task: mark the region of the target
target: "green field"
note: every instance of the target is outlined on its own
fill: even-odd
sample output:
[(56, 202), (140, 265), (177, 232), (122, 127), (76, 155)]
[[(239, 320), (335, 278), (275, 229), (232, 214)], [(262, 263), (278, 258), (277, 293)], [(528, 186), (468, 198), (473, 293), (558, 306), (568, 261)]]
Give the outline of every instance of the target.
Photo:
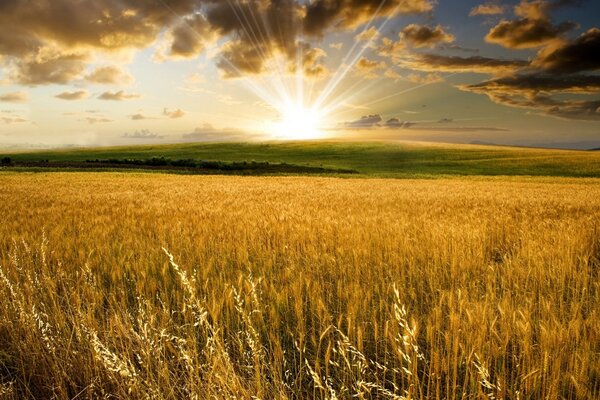
[(600, 177), (600, 153), (591, 151), (576, 151), (471, 145), (459, 145), (409, 142), (370, 142), (362, 143), (313, 141), (309, 142), (237, 143), (197, 143), (164, 145), (92, 148), (0, 154), (0, 158), (7, 156), (16, 162), (41, 160), (60, 161), (84, 161), (90, 159), (148, 159), (154, 157), (164, 157), (172, 159), (188, 159), (225, 162), (246, 161), (285, 163), (296, 165), (356, 170), (362, 175), (385, 177), (411, 177), (493, 175), (517, 175), (575, 177)]

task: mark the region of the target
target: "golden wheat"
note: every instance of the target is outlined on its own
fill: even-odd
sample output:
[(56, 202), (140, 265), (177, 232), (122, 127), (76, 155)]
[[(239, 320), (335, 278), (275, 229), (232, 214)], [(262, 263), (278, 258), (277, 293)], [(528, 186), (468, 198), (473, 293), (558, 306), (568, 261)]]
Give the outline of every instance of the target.
[(398, 180), (281, 177), (211, 177), (110, 173), (0, 173), (0, 398), (267, 399), (318, 399), (599, 398), (600, 389), (600, 180), (589, 179), (502, 178), (484, 179)]

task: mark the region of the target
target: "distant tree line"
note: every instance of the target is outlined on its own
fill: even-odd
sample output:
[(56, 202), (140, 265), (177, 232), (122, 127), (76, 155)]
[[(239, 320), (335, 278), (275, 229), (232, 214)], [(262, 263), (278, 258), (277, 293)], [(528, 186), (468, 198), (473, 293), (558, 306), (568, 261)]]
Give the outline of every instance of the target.
[(346, 174), (357, 173), (357, 171), (346, 169), (331, 169), (320, 167), (298, 165), (283, 163), (271, 163), (267, 161), (238, 161), (234, 162), (214, 161), (209, 161), (189, 159), (172, 159), (164, 157), (155, 157), (148, 159), (94, 159), (86, 160), (86, 163), (93, 164), (127, 165), (155, 167), (169, 167), (225, 171), (249, 171), (272, 172), (281, 172), (344, 173)]

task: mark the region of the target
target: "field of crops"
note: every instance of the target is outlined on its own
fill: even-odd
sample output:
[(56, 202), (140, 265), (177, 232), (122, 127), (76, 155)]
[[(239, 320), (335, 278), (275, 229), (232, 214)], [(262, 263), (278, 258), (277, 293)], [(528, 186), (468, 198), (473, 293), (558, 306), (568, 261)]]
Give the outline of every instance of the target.
[(503, 177), (423, 180), (349, 179), (308, 177), (257, 177), (189, 176), (137, 173), (0, 172), (0, 398), (227, 399), (371, 399), (547, 399), (600, 397), (600, 179)]

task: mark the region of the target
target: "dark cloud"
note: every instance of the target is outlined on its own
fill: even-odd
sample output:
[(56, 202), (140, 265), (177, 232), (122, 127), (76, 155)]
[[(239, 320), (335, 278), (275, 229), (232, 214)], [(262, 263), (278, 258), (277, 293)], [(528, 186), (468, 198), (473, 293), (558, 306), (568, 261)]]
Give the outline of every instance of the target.
[(354, 28), (370, 20), (376, 14), (381, 17), (403, 14), (427, 13), (433, 9), (434, 2), (429, 0), (388, 0), (384, 2), (377, 0), (316, 0), (309, 3), (306, 9), (306, 15), (304, 19), (304, 32), (311, 35), (323, 35), (326, 30), (333, 28)]
[[(201, 53), (208, 43), (220, 38), (228, 38), (228, 44), (222, 48), (218, 64), (227, 78), (246, 73), (262, 73), (267, 59), (281, 55), (294, 62), (298, 50), (309, 51), (298, 47), (301, 29), (307, 16), (306, 7), (313, 7), (316, 1), (309, 4), (296, 0), (247, 0), (243, 2), (229, 2), (213, 0), (174, 0), (162, 1), (112, 0), (82, 1), (62, 0), (45, 1), (15, 0), (0, 2), (0, 56), (4, 56), (2, 61), (10, 66), (13, 81), (26, 85), (65, 84), (81, 78), (95, 51), (99, 50), (105, 53), (131, 49), (137, 50), (149, 47), (164, 33), (166, 44), (161, 58), (191, 58)], [(111, 84), (124, 83), (116, 70), (105, 67), (84, 77), (91, 82)], [(372, 7), (376, 2), (372, 1), (370, 6), (364, 1), (339, 1), (341, 17), (357, 21), (358, 16), (347, 7), (357, 5), (364, 11)], [(413, 8), (426, 0), (397, 0), (387, 2), (396, 5), (401, 9)], [(315, 64), (307, 70), (315, 76), (324, 73), (324, 68)]]
[(466, 88), (475, 91), (483, 91), (526, 94), (530, 97), (534, 97), (540, 93), (562, 93), (593, 94), (600, 93), (600, 76), (594, 75), (571, 75), (557, 76), (542, 74), (528, 74), (491, 80), (476, 84), (466, 86)]
[(200, 14), (196, 14), (182, 19), (170, 32), (171, 40), (169, 55), (172, 58), (190, 58), (198, 56), (205, 48), (206, 44), (214, 40), (216, 34), (211, 28), (205, 16)]
[(600, 92), (600, 76), (580, 76), (576, 75), (554, 76), (534, 74), (516, 76), (515, 77), (492, 80), (477, 84), (460, 86), (463, 90), (487, 95), (492, 102), (507, 106), (528, 109), (541, 114), (567, 119), (588, 120), (600, 120), (600, 100), (591, 100), (569, 99), (562, 96), (556, 99), (556, 95), (572, 93), (579, 94), (592, 94)]
[(194, 11), (198, 3), (194, 0), (169, 0), (167, 8), (161, 1), (113, 0), (81, 1), (75, 2), (71, 0), (36, 1), (25, 0), (14, 0), (9, 2), (4, 0), (0, 6), (0, 48), (6, 54), (22, 54), (51, 42), (56, 43), (64, 48), (96, 48), (109, 51), (125, 48), (140, 48), (150, 45), (164, 26), (168, 25), (177, 15), (186, 15)]
[(487, 42), (497, 44), (507, 48), (520, 49), (539, 47), (559, 37), (566, 32), (578, 26), (572, 22), (564, 22), (558, 25), (553, 25), (549, 20), (541, 19), (521, 19), (512, 21), (501, 21), (499, 24), (492, 28), (485, 38)]
[(302, 6), (295, 0), (250, 0), (246, 2), (235, 2), (213, 1), (207, 10), (206, 17), (212, 28), (221, 36), (228, 36), (232, 38), (221, 50), (218, 66), (222, 71), (225, 78), (234, 78), (244, 74), (259, 74), (265, 70), (265, 64), (267, 60), (279, 54), (285, 56), (292, 62), (296, 61), (297, 52), (301, 50), (298, 39), (302, 22)]
[(423, 25), (411, 24), (404, 28), (400, 34), (400, 37), (410, 45), (417, 48), (428, 47), (434, 47), (441, 43), (450, 43), (456, 40), (454, 36), (444, 31), (444, 29), (439, 25), (435, 27), (431, 27)]
[(437, 55), (435, 54), (413, 54), (406, 57), (400, 61), (400, 66), (416, 70), (434, 72), (471, 72), (498, 75), (511, 74), (529, 65), (529, 61), (519, 60), (503, 60), (478, 56), (466, 57)]
[(385, 123), (385, 127), (387, 128), (394, 129), (402, 129), (409, 128), (415, 125), (416, 124), (408, 121), (402, 121), (397, 118), (390, 118), (392, 119), (388, 119)]
[(536, 67), (555, 73), (572, 73), (586, 71), (592, 71), (600, 69), (600, 29), (593, 27), (573, 41), (562, 41), (555, 45), (549, 46), (541, 51), (534, 60), (532, 64)]
[(34, 86), (48, 84), (66, 84), (80, 77), (85, 68), (88, 57), (82, 54), (72, 53), (59, 54), (53, 51), (49, 51), (46, 49), (40, 49), (36, 54), (24, 57), (14, 61), (13, 66), (12, 78), (16, 82), (23, 85)]
[(373, 114), (364, 116), (357, 120), (344, 123), (343, 125), (348, 128), (364, 129), (371, 128), (378, 126), (380, 126), (380, 124), (383, 120), (380, 114)]
[(121, 50), (146, 48), (154, 43), (158, 35), (174, 22), (178, 15), (189, 15), (199, 7), (201, 1), (193, 0), (146, 1), (128, 0), (107, 0), (85, 1), (59, 0), (46, 1), (34, 0), (0, 1), (0, 54), (13, 71), (12, 78), (15, 82), (27, 85), (64, 84), (80, 78), (93, 52), (98, 50), (107, 53)]
[(364, 116), (357, 120), (345, 122), (340, 124), (340, 129), (355, 129), (359, 130), (382, 129), (403, 129), (410, 128), (416, 124), (408, 121), (403, 121), (395, 117), (388, 119), (385, 122), (380, 114), (373, 114)]
[(539, 47), (559, 38), (565, 33), (577, 27), (576, 23), (568, 21), (557, 25), (553, 24), (549, 15), (550, 10), (574, 3), (573, 1), (559, 1), (553, 2), (541, 0), (533, 1), (522, 0), (514, 9), (515, 13), (521, 19), (511, 20), (504, 20), (490, 30), (485, 38), (487, 42), (497, 44), (507, 48), (516, 49), (522, 49)]
[(0, 1), (0, 56), (4, 56), (2, 62), (10, 66), (12, 81), (26, 85), (65, 84), (82, 79), (101, 84), (124, 84), (129, 75), (119, 74), (115, 67), (102, 67), (84, 76), (84, 72), (97, 50), (106, 53), (147, 48), (161, 38), (163, 45), (156, 59), (192, 58), (200, 54), (208, 44), (219, 39), (226, 39), (225, 44), (219, 51), (217, 64), (227, 78), (237, 77), (243, 74), (259, 74), (265, 72), (267, 63), (274, 57), (282, 56), (290, 63), (295, 63), (297, 55), (301, 52), (314, 61), (304, 66), (306, 74), (317, 77), (327, 74), (322, 61), (323, 53), (318, 50), (313, 51), (299, 39), (303, 35), (320, 36), (331, 29), (353, 29), (376, 15), (380, 17), (429, 12), (434, 8), (435, 0), (317, 0), (309, 2), (301, 0), (246, 0), (242, 2), (211, 0), (168, 0), (164, 1), (112, 0), (82, 1), (62, 0), (45, 1), (35, 0)]
[(238, 78), (246, 74), (259, 74), (265, 71), (265, 52), (268, 51), (266, 45), (250, 45), (240, 40), (235, 40), (225, 44), (222, 48), (220, 60), (216, 64), (222, 72), (224, 78), (228, 79), (233, 78)]
[(83, 90), (78, 90), (80, 91), (68, 92), (64, 92), (56, 95), (55, 97), (59, 99), (66, 100), (74, 101), (75, 100), (80, 100), (84, 99), (88, 97), (88, 95), (87, 91)]
[(141, 97), (139, 94), (131, 93), (133, 94), (128, 94), (121, 90), (120, 91), (114, 92), (105, 92), (98, 96), (98, 99), (103, 100), (107, 100), (118, 101), (134, 99)]

